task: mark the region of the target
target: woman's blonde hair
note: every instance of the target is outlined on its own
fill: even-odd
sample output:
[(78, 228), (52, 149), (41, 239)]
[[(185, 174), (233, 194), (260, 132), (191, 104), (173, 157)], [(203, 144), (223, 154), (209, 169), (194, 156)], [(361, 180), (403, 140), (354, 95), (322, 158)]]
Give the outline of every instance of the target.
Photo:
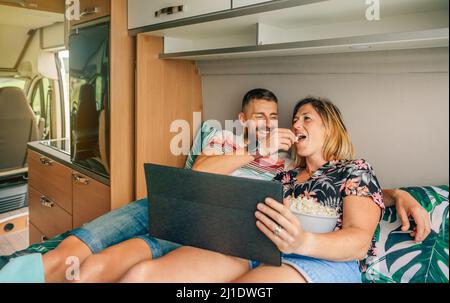
[[(326, 161), (339, 160), (353, 160), (355, 151), (342, 117), (340, 110), (330, 101), (324, 98), (308, 97), (298, 102), (294, 110), (293, 119), (294, 120), (296, 115), (301, 108), (310, 103), (320, 116), (326, 129), (326, 136), (323, 148), (323, 155)], [(299, 157), (294, 146), (296, 168), (297, 167), (306, 167), (306, 161), (304, 157)]]

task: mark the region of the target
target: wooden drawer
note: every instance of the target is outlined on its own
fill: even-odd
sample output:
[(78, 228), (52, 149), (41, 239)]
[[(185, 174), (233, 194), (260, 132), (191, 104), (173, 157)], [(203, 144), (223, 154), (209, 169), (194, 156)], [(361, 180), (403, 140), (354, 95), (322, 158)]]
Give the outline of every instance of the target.
[(29, 171), (29, 185), (51, 200), (56, 203), (66, 211), (72, 214), (72, 173), (71, 169), (35, 152), (29, 151), (28, 157)]
[(80, 20), (71, 21), (71, 26), (77, 25), (83, 23), (90, 21), (108, 16), (111, 14), (111, 0), (80, 0)]
[(111, 211), (110, 194), (110, 187), (89, 178), (75, 171), (73, 173), (73, 222), (74, 228), (80, 227), (84, 224), (90, 222), (108, 212)]
[(29, 198), (30, 218), (30, 222), (49, 238), (52, 238), (62, 233), (72, 230), (72, 216), (47, 197), (39, 192), (34, 187), (29, 187)]
[(29, 244), (32, 245), (44, 242), (44, 241), (48, 240), (48, 237), (43, 234), (39, 229), (32, 224), (30, 222), (29, 227)]
[[(231, 0), (216, 0), (212, 1), (198, 0), (180, 0), (176, 1), (172, 0), (128, 0), (128, 24), (130, 29), (172, 21), (189, 17), (201, 15), (219, 11), (230, 10), (231, 8)], [(164, 13), (164, 9), (172, 7), (180, 7), (183, 6), (183, 11), (173, 11), (173, 13)], [(162, 12), (157, 17), (156, 12)]]

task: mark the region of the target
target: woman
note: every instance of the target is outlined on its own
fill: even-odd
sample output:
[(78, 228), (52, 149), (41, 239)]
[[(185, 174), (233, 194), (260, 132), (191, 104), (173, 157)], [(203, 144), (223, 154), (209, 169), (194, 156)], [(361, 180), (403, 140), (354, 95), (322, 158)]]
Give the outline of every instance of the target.
[(182, 247), (157, 260), (143, 262), (133, 267), (123, 278), (121, 282), (298, 282), (303, 283), (316, 282), (361, 283), (361, 274), (358, 261), (373, 253), (373, 236), (378, 225), (384, 207), (381, 190), (371, 166), (363, 160), (353, 160), (354, 151), (339, 110), (328, 100), (308, 98), (299, 102), (294, 111), (292, 130), (300, 138), (295, 146), (297, 164), (295, 169), (281, 174), (275, 178), (285, 183), (285, 198), (305, 196), (314, 198), (319, 202), (337, 210), (340, 218), (335, 231), (327, 234), (315, 234), (304, 231), (300, 223), (290, 210), (287, 200), (282, 204), (269, 198), (264, 203), (259, 204), (255, 214), (257, 227), (283, 252), (283, 265), (279, 267), (268, 266), (244, 260), (190, 247)]

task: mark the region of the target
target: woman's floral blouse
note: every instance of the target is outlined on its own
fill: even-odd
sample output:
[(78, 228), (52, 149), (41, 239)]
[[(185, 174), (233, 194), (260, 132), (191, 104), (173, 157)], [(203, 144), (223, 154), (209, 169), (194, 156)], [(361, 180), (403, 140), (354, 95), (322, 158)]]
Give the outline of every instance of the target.
[[(335, 230), (339, 230), (342, 228), (343, 208), (343, 201), (345, 197), (350, 196), (370, 197), (374, 203), (384, 210), (383, 196), (381, 188), (373, 170), (370, 164), (364, 160), (360, 160), (344, 161), (330, 161), (323, 166), (306, 182), (299, 184), (296, 179), (302, 169), (296, 169), (278, 174), (274, 179), (283, 183), (285, 187), (285, 198), (290, 196), (312, 198), (317, 202), (329, 207), (336, 209), (340, 217)], [(372, 257), (376, 256), (376, 251), (375, 242), (376, 236), (374, 236), (371, 248), (368, 253), (368, 257)], [(361, 262), (361, 271), (365, 271), (365, 262)]]

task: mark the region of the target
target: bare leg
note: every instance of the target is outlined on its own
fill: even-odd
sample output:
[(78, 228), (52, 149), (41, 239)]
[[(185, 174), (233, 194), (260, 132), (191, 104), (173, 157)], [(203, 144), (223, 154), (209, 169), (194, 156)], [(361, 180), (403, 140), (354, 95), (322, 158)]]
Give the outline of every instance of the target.
[(156, 260), (143, 262), (135, 266), (122, 278), (121, 282), (126, 283), (198, 283), (207, 282), (214, 283), (231, 281), (241, 276), (250, 270), (248, 261), (241, 259), (227, 256), (213, 252), (190, 247), (182, 247)]
[(245, 274), (237, 279), (232, 282), (234, 283), (307, 283), (303, 276), (296, 270), (293, 267), (283, 264), (282, 267), (266, 266), (261, 266)]
[(66, 271), (69, 266), (65, 264), (69, 257), (77, 257), (80, 264), (89, 256), (92, 254), (92, 253), (88, 246), (83, 242), (74, 236), (71, 236), (66, 239), (54, 250), (44, 255), (43, 258), (44, 269), (46, 281), (48, 283), (58, 283), (67, 282), (66, 277)]
[(98, 254), (88, 257), (81, 267), (80, 272), (81, 280), (74, 282), (89, 283), (109, 283), (116, 282), (133, 266), (145, 260), (149, 260), (153, 257), (149, 246), (143, 239), (132, 239), (111, 247)]

